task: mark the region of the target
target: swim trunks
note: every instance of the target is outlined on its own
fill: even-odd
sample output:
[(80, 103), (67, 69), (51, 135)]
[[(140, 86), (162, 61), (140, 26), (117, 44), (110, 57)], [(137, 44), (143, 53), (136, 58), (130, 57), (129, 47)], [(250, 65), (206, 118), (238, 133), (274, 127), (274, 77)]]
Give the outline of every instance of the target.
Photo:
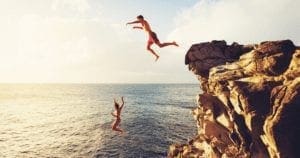
[(149, 32), (149, 36), (148, 43), (154, 43), (152, 42), (156, 43), (159, 42), (159, 38), (158, 40), (157, 36), (155, 32), (151, 32), (150, 34)]

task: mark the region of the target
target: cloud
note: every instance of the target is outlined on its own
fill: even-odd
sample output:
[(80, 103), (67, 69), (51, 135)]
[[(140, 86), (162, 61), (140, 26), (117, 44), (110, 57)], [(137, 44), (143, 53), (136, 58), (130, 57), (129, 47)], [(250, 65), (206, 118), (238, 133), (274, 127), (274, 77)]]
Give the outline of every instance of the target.
[[(126, 2), (122, 2), (120, 6), (125, 9), (116, 13), (112, 6), (117, 2), (101, 3), (104, 1), (76, 0), (28, 0), (24, 1), (13, 0), (0, 2), (0, 44), (1, 42), (0, 52), (1, 56), (0, 61), (0, 82), (112, 82), (192, 82), (197, 79), (185, 68), (183, 63), (184, 53), (181, 48), (171, 47), (160, 49), (156, 46), (152, 47), (160, 54), (161, 58), (159, 62), (154, 62), (154, 57), (145, 49), (147, 38), (144, 31), (140, 31), (134, 30), (130, 27), (125, 25), (128, 19), (123, 17), (133, 17), (128, 13), (131, 9)], [(163, 37), (165, 31), (160, 31), (158, 36)], [(155, 25), (155, 18), (153, 22)]]
[(1, 57), (0, 73), (2, 77), (0, 82), (80, 82), (85, 80), (89, 82), (89, 76), (96, 66), (99, 73), (105, 69), (102, 65), (109, 59), (101, 57), (110, 47), (106, 42), (104, 30), (108, 30), (102, 21), (103, 18), (96, 15), (94, 16), (82, 18), (74, 17), (67, 17), (60, 13), (50, 16), (45, 12), (50, 12), (46, 10), (42, 12), (28, 14), (23, 12), (17, 12), (18, 15), (13, 17), (9, 16), (0, 16), (0, 41), (3, 45), (0, 47)]
[[(42, 14), (21, 14), (16, 18), (0, 18), (1, 27), (0, 32), (3, 36), (0, 37), (0, 43), (5, 44), (5, 46), (0, 47), (1, 57), (0, 75), (4, 77), (0, 78), (0, 82), (119, 82), (140, 81), (145, 71), (143, 68), (151, 66), (136, 67), (136, 65), (142, 65), (144, 60), (153, 61), (151, 56), (146, 51), (142, 42), (141, 47), (137, 47), (137, 45), (131, 37), (135, 32), (123, 24), (115, 23), (103, 17), (98, 16), (79, 18), (60, 16), (55, 15), (51, 16), (46, 16)], [(139, 71), (141, 75), (125, 75), (129, 73), (123, 73), (132, 69)], [(143, 49), (143, 54), (137, 51)]]
[(274, 40), (289, 39), (293, 40), (296, 44), (300, 45), (300, 21), (297, 19), (300, 19), (299, 9), (300, 5), (300, 1), (296, 0), (252, 0), (248, 1), (240, 0), (201, 0), (191, 8), (185, 10), (175, 17), (175, 28), (169, 35), (169, 39), (176, 39), (182, 43), (187, 48), (193, 44), (205, 41), (218, 40), (224, 39), (229, 42), (233, 42), (234, 41), (245, 44), (251, 43), (255, 43), (267, 40)]
[(55, 0), (52, 4), (51, 8), (54, 10), (66, 10), (66, 9), (70, 11), (73, 11), (83, 13), (81, 14), (85, 13), (91, 8), (88, 2), (86, 1), (88, 0)]
[(54, 63), (59, 65), (66, 64), (72, 64), (82, 62), (84, 62), (87, 58), (90, 52), (89, 40), (86, 34), (88, 30), (86, 24), (89, 20), (74, 20), (57, 17), (46, 18), (36, 15), (25, 15), (20, 18), (19, 22), (18, 35), (18, 57), (24, 61), (29, 62), (36, 62), (40, 63), (42, 59), (53, 64)]

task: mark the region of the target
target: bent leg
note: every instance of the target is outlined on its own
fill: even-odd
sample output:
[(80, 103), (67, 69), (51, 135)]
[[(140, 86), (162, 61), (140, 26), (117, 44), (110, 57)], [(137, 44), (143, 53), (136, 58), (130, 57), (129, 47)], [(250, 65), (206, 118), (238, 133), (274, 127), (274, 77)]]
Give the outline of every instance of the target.
[(120, 125), (120, 121), (116, 121), (118, 120), (114, 121), (114, 123), (112, 125), (112, 130), (117, 131), (123, 133), (123, 130), (120, 128), (117, 127)]
[(156, 58), (155, 62), (156, 61), (157, 61), (159, 57), (151, 47), (151, 46), (153, 43), (152, 42), (148, 42), (147, 45), (147, 50), (151, 52)]
[(120, 120), (116, 119), (112, 124), (111, 126), (113, 131), (115, 129), (119, 126), (120, 123)]
[(114, 121), (111, 126), (111, 129), (114, 130), (115, 130), (116, 126), (117, 128), (117, 123), (118, 122)]
[(117, 132), (123, 133), (123, 130), (121, 128), (117, 128), (117, 127), (112, 130), (117, 131), (119, 131)]

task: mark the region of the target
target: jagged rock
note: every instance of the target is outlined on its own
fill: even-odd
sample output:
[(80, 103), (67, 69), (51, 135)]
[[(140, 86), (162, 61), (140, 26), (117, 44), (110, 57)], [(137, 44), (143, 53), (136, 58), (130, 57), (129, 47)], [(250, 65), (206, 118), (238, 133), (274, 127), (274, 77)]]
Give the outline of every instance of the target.
[(187, 52), (185, 62), (191, 70), (198, 76), (203, 94), (199, 94), (197, 98), (198, 106), (193, 112), (194, 117), (197, 121), (198, 133), (197, 137), (189, 143), (169, 151), (169, 157), (175, 157), (179, 155), (183, 157), (229, 157), (238, 157), (242, 158), (246, 157), (263, 158), (269, 157), (276, 158), (286, 158), (300, 157), (300, 150), (297, 150), (300, 145), (300, 117), (296, 117), (300, 114), (300, 47), (295, 47), (291, 40), (285, 40), (281, 41), (271, 41), (263, 42), (257, 45), (248, 45), (246, 46), (235, 43), (231, 45), (227, 45), (225, 41), (215, 41), (197, 44), (193, 45)]
[(231, 62), (239, 58), (240, 55), (253, 49), (254, 46), (249, 45), (247, 46), (240, 45), (236, 43), (231, 44), (233, 45), (228, 46), (225, 41), (211, 41), (213, 42), (209, 42), (192, 45), (192, 46), (188, 51), (185, 58), (185, 64), (189, 64), (189, 70), (193, 71), (195, 74), (207, 77), (210, 68), (215, 67), (215, 66), (224, 64), (227, 62)]

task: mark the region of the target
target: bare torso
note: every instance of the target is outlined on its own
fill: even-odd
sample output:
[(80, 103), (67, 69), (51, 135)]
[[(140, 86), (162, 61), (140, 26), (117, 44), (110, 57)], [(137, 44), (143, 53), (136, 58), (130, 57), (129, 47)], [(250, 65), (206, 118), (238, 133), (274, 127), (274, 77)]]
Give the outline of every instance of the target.
[(147, 33), (151, 33), (152, 32), (151, 28), (149, 24), (146, 20), (142, 20), (141, 23), (141, 24), (143, 28)]
[(117, 109), (119, 110), (115, 110), (114, 113), (115, 114), (117, 119), (120, 119), (121, 115), (120, 117), (121, 113), (121, 109)]

